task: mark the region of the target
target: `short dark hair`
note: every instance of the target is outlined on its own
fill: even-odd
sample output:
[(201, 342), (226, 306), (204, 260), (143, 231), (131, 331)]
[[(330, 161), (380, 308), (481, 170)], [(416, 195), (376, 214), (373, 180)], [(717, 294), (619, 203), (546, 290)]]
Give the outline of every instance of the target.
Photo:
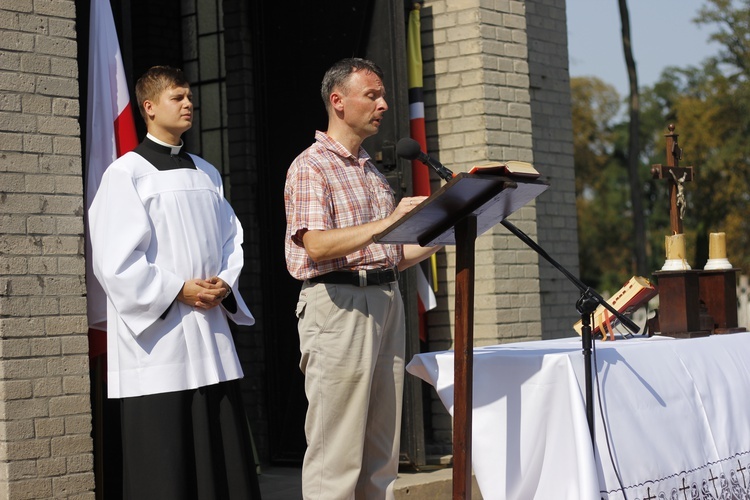
[(347, 91), (347, 85), (349, 76), (353, 73), (362, 70), (373, 73), (383, 80), (384, 76), (383, 72), (380, 67), (370, 60), (359, 58), (346, 58), (337, 62), (326, 72), (322, 81), (321, 90), (321, 95), (327, 110), (329, 106), (329, 98), (334, 89), (338, 88), (345, 92)]
[(146, 100), (155, 101), (161, 93), (175, 86), (183, 86), (190, 85), (182, 70), (169, 66), (153, 66), (142, 75), (138, 80), (135, 86), (136, 99), (138, 104), (139, 110), (144, 119), (147, 119), (143, 105)]

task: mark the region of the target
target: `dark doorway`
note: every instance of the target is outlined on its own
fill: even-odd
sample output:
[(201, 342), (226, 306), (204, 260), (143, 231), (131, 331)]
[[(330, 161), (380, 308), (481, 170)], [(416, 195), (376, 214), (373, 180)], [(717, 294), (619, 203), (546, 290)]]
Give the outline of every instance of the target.
[[(376, 61), (384, 70), (389, 109), (379, 134), (365, 142), (365, 147), (390, 182), (398, 198), (408, 193), (411, 185), (410, 162), (395, 158), (395, 143), (409, 134), (404, 7), (405, 0), (369, 0), (287, 3), (214, 0), (224, 8), (226, 32), (232, 37), (224, 52), (229, 82), (251, 75), (253, 95), (235, 95), (229, 105), (230, 120), (238, 114), (248, 117), (245, 123), (230, 122), (231, 147), (254, 143), (232, 172), (233, 204), (245, 227), (249, 253), (258, 257), (261, 269), (253, 271), (243, 282), (248, 294), (261, 295), (263, 343), (253, 343), (244, 352), (243, 364), (262, 367), (248, 373), (250, 384), (265, 384), (245, 400), (266, 408), (251, 412), (261, 460), (281, 464), (300, 464), (306, 447), (304, 424), (307, 404), (304, 393), (304, 380), (298, 367), (299, 349), (295, 311), (300, 284), (286, 272), (283, 247), (285, 224), (283, 188), (288, 166), (298, 154), (313, 142), (315, 130), (325, 129), (327, 120), (319, 89), (325, 69), (343, 57), (365, 57)], [(181, 67), (195, 62), (185, 54), (186, 39), (195, 36), (185, 18), (189, 14), (178, 0), (160, 2), (111, 0), (133, 101), (132, 82), (153, 64), (169, 64)], [(424, 464), (420, 384), (412, 376), (406, 378), (402, 448), (407, 447), (407, 461)], [(407, 344), (407, 361), (418, 350), (416, 296), (413, 273), (402, 273), (401, 287), (407, 309), (407, 329), (417, 346)], [(80, 75), (86, 75), (89, 0), (76, 0), (79, 25)], [(97, 452), (97, 478), (101, 480), (102, 451)], [(141, 139), (145, 133), (141, 119), (135, 118)], [(200, 154), (199, 143), (188, 143), (192, 151)], [(251, 399), (255, 395), (266, 394), (265, 400)], [(257, 186), (248, 172), (257, 173)], [(266, 350), (262, 353), (253, 349), (260, 344)], [(85, 96), (86, 77), (80, 79)], [(263, 426), (262, 419), (267, 421), (267, 435)], [(97, 486), (98, 496), (105, 490)], [(83, 98), (82, 117), (86, 116)], [(247, 234), (251, 227), (257, 234)]]
[(252, 43), (257, 71), (256, 89), (258, 144), (259, 192), (261, 240), (262, 281), (268, 385), (269, 443), (273, 463), (300, 463), (305, 450), (304, 421), (307, 403), (304, 394), (303, 377), (299, 369), (299, 345), (294, 312), (301, 284), (287, 274), (284, 259), (285, 217), (283, 199), (283, 188), (287, 169), (295, 157), (314, 141), (314, 130), (325, 130), (327, 119), (319, 89), (324, 72), (334, 62), (345, 57), (367, 57), (379, 64), (386, 74), (386, 86), (389, 111), (379, 134), (364, 145), (389, 179), (399, 197), (410, 184), (409, 163), (396, 160), (393, 150), (398, 138), (408, 135), (408, 121), (403, 2), (399, 0), (369, 0), (355, 1), (334, 0), (326, 2), (301, 2), (293, 5), (279, 2), (254, 2)]

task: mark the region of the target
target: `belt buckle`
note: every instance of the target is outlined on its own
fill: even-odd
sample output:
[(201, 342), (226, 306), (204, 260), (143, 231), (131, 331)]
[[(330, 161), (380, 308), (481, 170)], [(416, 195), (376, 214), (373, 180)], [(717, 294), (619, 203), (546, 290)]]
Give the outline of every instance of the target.
[(359, 287), (363, 287), (367, 286), (368, 282), (367, 275), (367, 270), (363, 269), (358, 270), (359, 283)]

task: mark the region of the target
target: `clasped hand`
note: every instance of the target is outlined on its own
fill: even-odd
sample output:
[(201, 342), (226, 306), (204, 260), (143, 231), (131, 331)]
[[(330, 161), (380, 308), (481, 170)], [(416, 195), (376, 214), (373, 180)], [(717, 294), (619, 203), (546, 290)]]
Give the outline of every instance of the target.
[(208, 310), (219, 305), (226, 296), (230, 288), (228, 284), (218, 277), (212, 277), (208, 279), (197, 279), (186, 281), (177, 297), (178, 301), (191, 306)]

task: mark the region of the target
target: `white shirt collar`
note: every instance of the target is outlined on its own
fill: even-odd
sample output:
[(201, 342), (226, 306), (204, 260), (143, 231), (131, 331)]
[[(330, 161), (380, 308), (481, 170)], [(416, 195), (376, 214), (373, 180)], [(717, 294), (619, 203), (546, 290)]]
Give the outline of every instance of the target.
[(170, 155), (178, 155), (184, 143), (181, 139), (180, 144), (176, 146), (167, 143), (158, 139), (149, 133), (147, 133), (147, 137), (154, 142), (165, 147), (170, 148)]

